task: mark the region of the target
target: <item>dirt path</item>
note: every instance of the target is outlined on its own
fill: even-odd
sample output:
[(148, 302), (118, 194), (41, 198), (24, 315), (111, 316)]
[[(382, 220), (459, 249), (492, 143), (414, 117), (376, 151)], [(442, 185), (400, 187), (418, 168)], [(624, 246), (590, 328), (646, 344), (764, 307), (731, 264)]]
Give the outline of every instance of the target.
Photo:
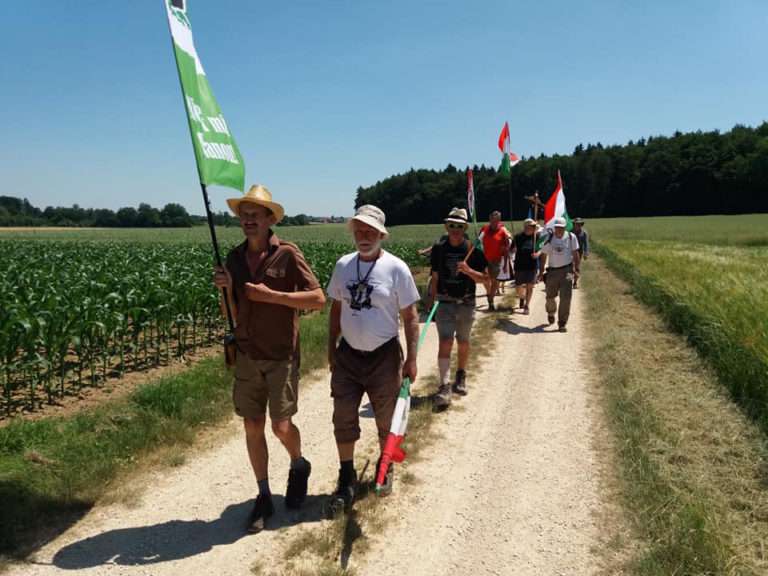
[(598, 562), (590, 548), (599, 546), (598, 515), (601, 510), (597, 463), (592, 441), (594, 415), (589, 397), (586, 371), (590, 361), (585, 352), (580, 292), (575, 292), (568, 334), (559, 334), (546, 324), (542, 291), (536, 289), (531, 316), (502, 316), (493, 354), (484, 362), (485, 370), (468, 375), (469, 396), (457, 401), (436, 427), (440, 437), (430, 455), (408, 468), (421, 482), (403, 498), (393, 500), (387, 511), (396, 519), (374, 545), (358, 572), (364, 575), (381, 573), (384, 565), (388, 573), (416, 575), (469, 574), (539, 575), (587, 575), (596, 572)]
[[(543, 309), (543, 293), (537, 289), (532, 316), (500, 314), (494, 353), (484, 363), (486, 369), (469, 375), (470, 394), (439, 418), (436, 428), (441, 437), (423, 460), (408, 465), (417, 483), (387, 499), (387, 521), (384, 532), (372, 537), (372, 547), (365, 555), (351, 558), (350, 568), (363, 575), (386, 572), (400, 574), (554, 574), (583, 575), (595, 572), (597, 562), (590, 549), (599, 544), (597, 520), (600, 509), (596, 456), (591, 442), (593, 417), (585, 374), (588, 364), (581, 329), (581, 299), (576, 292), (568, 334), (551, 333)], [(276, 498), (277, 512), (269, 529), (258, 536), (245, 536), (242, 530), (255, 490), (238, 422), (232, 420), (230, 433), (179, 468), (151, 473), (143, 480), (140, 499), (130, 507), (119, 504), (97, 506), (69, 531), (37, 552), (31, 562), (12, 566), (8, 574), (45, 575), (75, 570), (83, 574), (213, 574), (246, 575), (255, 561), (267, 568), (281, 566), (284, 546), (299, 530), (323, 523), (321, 502), (334, 486), (337, 468), (327, 376), (323, 375), (303, 385), (298, 423), (302, 433), (305, 453), (314, 465), (308, 501), (301, 512), (286, 513), (280, 496)], [(281, 496), (285, 487), (288, 459), (283, 449), (270, 437), (272, 491)], [(420, 375), (434, 372), (437, 332), (432, 328), (419, 359)], [(373, 418), (364, 409), (363, 436), (369, 449), (375, 439)]]
[[(248, 462), (239, 420), (233, 419), (227, 434), (215, 435), (219, 445), (201, 447), (200, 453), (178, 468), (152, 472), (140, 480), (141, 486), (129, 487), (139, 498), (129, 506), (121, 504), (97, 505), (74, 527), (41, 549), (27, 563), (12, 565), (7, 574), (24, 576), (58, 574), (74, 570), (82, 574), (126, 574), (187, 576), (191, 574), (250, 575), (250, 567), (258, 560), (266, 566), (281, 564), (283, 547), (293, 534), (304, 528), (326, 521), (322, 516), (322, 503), (335, 487), (338, 470), (338, 461), (331, 422), (332, 408), (327, 373), (322, 372), (313, 379), (302, 381), (299, 412), (296, 422), (301, 430), (304, 454), (314, 464), (308, 499), (301, 511), (286, 512), (283, 503), (289, 459), (279, 442), (269, 433), (270, 481), (275, 498), (276, 512), (265, 532), (256, 536), (244, 535), (244, 526), (256, 492), (255, 481)], [(362, 440), (357, 450), (359, 456), (376, 444), (375, 422), (365, 402), (361, 411)], [(433, 327), (423, 345), (419, 369), (425, 376), (434, 365), (437, 352), (437, 336)], [(363, 460), (358, 456), (357, 465), (362, 466)]]

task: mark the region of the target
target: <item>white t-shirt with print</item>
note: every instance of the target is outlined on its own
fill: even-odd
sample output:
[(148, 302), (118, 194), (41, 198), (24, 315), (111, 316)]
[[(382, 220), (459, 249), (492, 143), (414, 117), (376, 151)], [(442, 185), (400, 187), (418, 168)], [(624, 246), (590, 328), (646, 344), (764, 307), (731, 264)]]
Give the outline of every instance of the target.
[(541, 253), (548, 255), (548, 266), (554, 268), (562, 267), (573, 263), (573, 253), (579, 249), (579, 243), (574, 233), (566, 232), (562, 238), (557, 238), (553, 232), (548, 243), (541, 249)]
[(400, 311), (418, 301), (420, 296), (409, 268), (402, 260), (382, 249), (379, 259), (372, 262), (361, 261), (357, 252), (343, 256), (337, 262), (327, 290), (330, 297), (341, 302), (341, 328), (342, 336), (352, 348), (365, 351), (371, 351), (398, 335)]

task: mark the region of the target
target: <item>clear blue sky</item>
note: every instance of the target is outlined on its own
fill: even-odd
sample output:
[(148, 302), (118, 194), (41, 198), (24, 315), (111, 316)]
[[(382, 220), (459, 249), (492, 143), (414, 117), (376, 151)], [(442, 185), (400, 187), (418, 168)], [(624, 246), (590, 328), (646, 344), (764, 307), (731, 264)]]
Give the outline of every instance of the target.
[[(496, 139), (505, 119), (510, 123), (513, 150), (522, 155), (570, 153), (578, 143), (621, 143), (644, 136), (694, 130), (729, 129), (736, 123), (756, 125), (768, 119), (768, 77), (765, 60), (768, 49), (768, 4), (765, 0), (529, 1), (280, 1), (188, 0), (197, 48), (210, 82), (245, 159), (247, 183), (264, 182), (291, 213), (350, 215), (356, 188), (415, 167), (434, 168), (499, 163)], [(3, 112), (0, 133), (0, 194), (26, 197), (34, 204), (116, 208), (146, 202), (158, 207), (176, 201), (199, 215), (203, 210), (162, 0), (124, 1), (3, 0), (0, 6), (0, 101)], [(221, 210), (230, 190), (214, 188), (214, 209)]]

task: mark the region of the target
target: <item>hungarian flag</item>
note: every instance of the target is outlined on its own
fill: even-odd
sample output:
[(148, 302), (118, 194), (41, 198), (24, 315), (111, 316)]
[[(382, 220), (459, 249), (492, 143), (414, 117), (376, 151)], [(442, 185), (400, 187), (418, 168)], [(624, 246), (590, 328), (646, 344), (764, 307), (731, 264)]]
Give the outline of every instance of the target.
[(573, 227), (572, 221), (568, 215), (566, 207), (566, 200), (560, 171), (558, 169), (557, 176), (557, 184), (555, 190), (545, 204), (545, 228), (551, 231), (554, 227), (554, 220), (557, 218), (564, 218), (566, 222), (566, 230), (570, 232)]
[(475, 199), (473, 181), (473, 172), (471, 168), (468, 168), (467, 171), (468, 188), (467, 189), (467, 205), (470, 217), (474, 219), (475, 211)]
[(508, 124), (506, 121), (499, 137), (498, 146), (503, 155), (502, 162), (499, 171), (505, 174), (510, 174), (510, 168), (519, 162), (519, 157), (511, 151), (510, 137)]
[(243, 159), (213, 94), (194, 45), (190, 21), (187, 12), (186, 0), (164, 0), (176, 63), (180, 81), (201, 184), (216, 184), (242, 190), (244, 186), (245, 174)]

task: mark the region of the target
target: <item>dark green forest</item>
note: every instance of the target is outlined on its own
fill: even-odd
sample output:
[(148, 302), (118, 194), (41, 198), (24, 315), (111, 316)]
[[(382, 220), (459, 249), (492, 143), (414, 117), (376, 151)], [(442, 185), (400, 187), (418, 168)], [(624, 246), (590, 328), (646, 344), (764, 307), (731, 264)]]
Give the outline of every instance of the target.
[[(573, 217), (612, 217), (729, 214), (768, 212), (768, 121), (755, 128), (738, 125), (726, 133), (712, 132), (675, 133), (672, 137), (655, 136), (622, 145), (604, 146), (599, 143), (577, 146), (571, 154), (522, 158), (507, 177), (494, 167), (473, 166), (478, 219), (486, 219), (491, 210), (500, 209), (504, 219), (510, 219), (510, 195), (514, 219), (522, 219), (527, 215), (529, 203), (523, 198), (537, 191), (545, 202), (554, 189), (557, 170), (561, 170), (569, 215)], [(443, 171), (420, 169), (389, 177), (369, 187), (358, 187), (355, 206), (371, 203), (381, 207), (387, 215), (387, 223), (392, 225), (440, 222), (452, 206), (466, 207), (466, 172), (449, 164)]]

